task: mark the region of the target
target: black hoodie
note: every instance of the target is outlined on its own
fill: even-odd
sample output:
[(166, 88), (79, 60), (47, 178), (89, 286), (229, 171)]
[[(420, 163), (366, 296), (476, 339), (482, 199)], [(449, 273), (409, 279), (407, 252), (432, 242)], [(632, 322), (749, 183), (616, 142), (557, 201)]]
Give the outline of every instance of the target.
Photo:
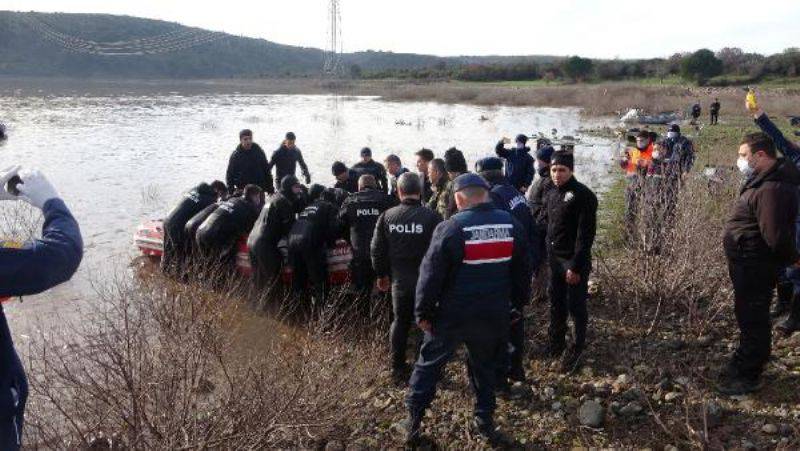
[(780, 157), (774, 165), (764, 172), (753, 176), (746, 181), (734, 206), (732, 214), (726, 225), (723, 241), (725, 251), (730, 260), (739, 260), (762, 261), (782, 265), (787, 265), (797, 261), (799, 256), (795, 244), (795, 223), (798, 211), (798, 187), (800, 183), (800, 172), (793, 163)]

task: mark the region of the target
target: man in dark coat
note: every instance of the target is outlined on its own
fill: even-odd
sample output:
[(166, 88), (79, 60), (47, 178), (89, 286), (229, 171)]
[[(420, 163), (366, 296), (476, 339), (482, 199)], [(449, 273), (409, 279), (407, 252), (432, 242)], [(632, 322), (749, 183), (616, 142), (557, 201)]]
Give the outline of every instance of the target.
[(762, 132), (746, 135), (739, 148), (737, 166), (747, 178), (725, 229), (723, 244), (728, 260), (729, 271), (734, 290), (735, 312), (740, 331), (739, 345), (730, 361), (721, 374), (718, 389), (722, 394), (739, 395), (759, 390), (761, 373), (771, 354), (771, 327), (769, 308), (779, 269), (800, 263), (795, 241), (795, 222), (798, 212), (798, 187), (800, 183), (800, 172), (792, 162), (778, 157), (773, 139)]
[(348, 240), (352, 248), (353, 256), (351, 263), (351, 279), (355, 290), (360, 298), (367, 298), (370, 294), (375, 281), (375, 274), (371, 264), (370, 251), (370, 245), (375, 230), (375, 226), (380, 215), (394, 204), (388, 195), (377, 189), (376, 181), (372, 175), (365, 174), (358, 179), (359, 191), (349, 196), (340, 207), (339, 220), (343, 229), (349, 231)]
[(420, 264), (430, 243), (434, 228), (441, 222), (441, 215), (423, 206), (420, 200), (422, 188), (422, 183), (419, 176), (413, 173), (407, 173), (400, 176), (397, 186), (401, 204), (388, 210), (379, 217), (371, 245), (371, 256), (377, 279), (378, 288), (382, 291), (388, 291), (391, 285), (393, 312), (393, 320), (390, 331), (390, 339), (392, 358), (391, 366), (394, 383), (406, 382), (408, 375), (408, 366), (406, 362), (406, 350), (410, 328), (413, 322), (414, 300)]
[(283, 263), (283, 258), (278, 248), (279, 242), (287, 237), (296, 218), (297, 210), (295, 183), (296, 179), (292, 176), (286, 176), (278, 192), (266, 199), (265, 204), (248, 237), (249, 256), (253, 272), (254, 282), (257, 288), (262, 289), (271, 287), (280, 273)]
[(386, 170), (383, 165), (372, 159), (372, 152), (369, 147), (365, 147), (360, 151), (361, 161), (353, 165), (353, 169), (357, 171), (361, 174), (367, 174), (371, 175), (375, 178), (377, 185), (377, 189), (383, 191), (384, 193), (388, 193), (389, 189)]
[(505, 360), (512, 309), (520, 310), (530, 299), (531, 264), (527, 241), (522, 227), (509, 212), (496, 209), (489, 199), (487, 182), (476, 174), (467, 173), (455, 179), (453, 188), (459, 213), (437, 226), (421, 266), (416, 295), (415, 315), (418, 326), (424, 331), (424, 340), (410, 382), (406, 402), (410, 416), (399, 425), (406, 434), (406, 441), (418, 441), (421, 421), (434, 398), (437, 384), (446, 365), (462, 342), (466, 345), (470, 372), (470, 379), (476, 398), (473, 424), (477, 432), (494, 443), (496, 438), (494, 423), (496, 371), (500, 363)]
[(284, 178), (289, 175), (296, 176), (296, 168), (299, 163), (306, 184), (309, 184), (311, 180), (309, 170), (303, 158), (302, 153), (296, 146), (296, 135), (292, 132), (288, 132), (280, 147), (272, 153), (269, 163), (269, 167), (275, 169), (275, 177), (276, 189), (280, 189), (279, 185)]
[(357, 171), (353, 169), (349, 169), (342, 161), (335, 161), (332, 166), (332, 173), (336, 180), (334, 187), (340, 189), (347, 191), (349, 193), (354, 193), (358, 192), (358, 179), (361, 174)]
[[(545, 200), (548, 221), (547, 238), (547, 252), (550, 270), (550, 296), (549, 357), (561, 357), (561, 370), (566, 373), (572, 372), (579, 366), (585, 346), (588, 323), (587, 301), (589, 276), (592, 268), (591, 253), (596, 233), (597, 212), (598, 202), (594, 193), (573, 176), (574, 158), (571, 153), (555, 152), (551, 166), (551, 177), (555, 188), (549, 191)], [(572, 348), (565, 352), (567, 325), (569, 315), (573, 320), (575, 331), (575, 341)]]
[(259, 145), (253, 142), (253, 134), (251, 130), (244, 129), (240, 133), (240, 143), (230, 157), (226, 174), (226, 183), (230, 193), (243, 190), (247, 185), (252, 184), (257, 186), (265, 192), (270, 194), (274, 192), (273, 182), (268, 161), (264, 152)]
[(520, 133), (515, 140), (515, 147), (511, 149), (504, 148), (506, 140), (502, 140), (497, 143), (495, 150), (497, 156), (505, 160), (505, 170), (509, 183), (520, 192), (525, 193), (532, 182), (534, 177), (534, 162), (533, 158), (530, 154), (530, 148), (526, 146), (528, 137)]

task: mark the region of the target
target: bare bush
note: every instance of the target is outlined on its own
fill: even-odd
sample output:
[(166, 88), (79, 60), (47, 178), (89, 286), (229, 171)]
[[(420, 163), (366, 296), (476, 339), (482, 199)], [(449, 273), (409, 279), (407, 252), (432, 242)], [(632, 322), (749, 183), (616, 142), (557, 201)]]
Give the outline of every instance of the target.
[(307, 320), (313, 325), (306, 333), (291, 329), (276, 321), (245, 314), (239, 299), (200, 287), (180, 284), (156, 275), (139, 280), (117, 279), (98, 290), (100, 299), (94, 312), (60, 331), (44, 330), (28, 352), (31, 393), (26, 430), (28, 443), (55, 449), (96, 446), (130, 449), (186, 449), (190, 448), (261, 449), (269, 447), (317, 446), (320, 441), (349, 433), (342, 427), (360, 416), (354, 402), (378, 372), (376, 355), (380, 348), (345, 326), (332, 326), (323, 312)]
[(736, 191), (735, 183), (710, 186), (706, 179), (700, 177), (687, 180), (678, 193), (673, 212), (666, 197), (664, 185), (637, 190), (638, 206), (634, 222), (620, 240), (613, 243), (606, 243), (598, 257), (597, 279), (604, 297), (615, 300), (620, 315), (640, 326), (645, 336), (654, 333), (664, 315), (673, 314), (678, 316), (686, 334), (697, 336), (704, 334), (730, 302), (731, 294), (721, 239), (726, 216)]

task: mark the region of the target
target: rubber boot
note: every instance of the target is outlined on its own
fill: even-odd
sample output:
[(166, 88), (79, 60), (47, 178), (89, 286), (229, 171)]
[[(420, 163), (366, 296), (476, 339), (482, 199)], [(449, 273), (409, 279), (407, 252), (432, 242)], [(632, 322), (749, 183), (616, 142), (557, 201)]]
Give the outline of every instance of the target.
[(421, 435), (420, 428), (422, 415), (409, 415), (406, 419), (396, 424), (396, 428), (401, 435), (406, 444), (411, 446), (419, 444), (421, 439)]
[(800, 331), (800, 293), (795, 293), (793, 297), (788, 318), (776, 326), (776, 328), (788, 336), (797, 331)]
[(792, 303), (793, 291), (793, 285), (790, 283), (781, 283), (777, 285), (777, 300), (770, 313), (771, 318), (777, 318), (789, 312), (791, 301)]

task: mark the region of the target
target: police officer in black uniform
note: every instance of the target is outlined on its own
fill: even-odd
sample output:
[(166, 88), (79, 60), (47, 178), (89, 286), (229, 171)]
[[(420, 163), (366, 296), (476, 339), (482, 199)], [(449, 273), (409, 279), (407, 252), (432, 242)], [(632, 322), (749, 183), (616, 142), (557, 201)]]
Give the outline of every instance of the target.
[(334, 187), (335, 188), (343, 189), (349, 193), (354, 193), (358, 192), (358, 180), (361, 173), (353, 169), (349, 169), (342, 161), (335, 161), (332, 166), (332, 173), (336, 179)]
[(314, 185), (310, 191), (312, 203), (302, 211), (292, 226), (288, 237), (289, 257), (289, 262), (293, 269), (293, 278), (292, 289), (295, 294), (302, 292), (309, 280), (313, 287), (313, 297), (317, 304), (323, 302), (326, 294), (327, 274), (327, 266), (326, 251), (328, 247), (332, 247), (339, 236), (340, 227), (338, 223), (334, 194), (331, 190), (327, 190), (318, 185)]
[[(486, 179), (490, 187), (490, 196), (496, 208), (509, 211), (512, 215), (522, 226), (529, 245), (533, 270), (535, 272), (541, 260), (538, 250), (532, 243), (536, 243), (538, 240), (532, 215), (525, 198), (516, 188), (509, 183), (503, 172), (503, 163), (501, 159), (496, 157), (488, 157), (478, 161), (475, 168), (476, 172)], [(524, 329), (524, 311), (512, 311), (512, 320), (510, 332), (510, 365), (504, 365), (501, 369), (499, 376), (504, 378), (498, 382), (503, 386), (506, 378), (518, 381), (525, 381), (525, 376), (523, 364), (525, 338)]]
[(365, 174), (358, 179), (359, 191), (349, 196), (340, 207), (339, 220), (343, 229), (349, 231), (349, 241), (352, 248), (353, 258), (350, 264), (352, 284), (359, 297), (364, 298), (369, 296), (375, 281), (375, 273), (372, 267), (370, 255), (370, 245), (378, 218), (385, 211), (392, 206), (391, 198), (385, 193), (377, 189), (376, 179), (371, 175)]
[(247, 241), (255, 286), (260, 289), (270, 288), (280, 274), (283, 259), (278, 248), (279, 242), (287, 237), (296, 218), (297, 202), (293, 201), (297, 195), (293, 190), (294, 185), (288, 175), (284, 179), (287, 183), (283, 186), (283, 180), (280, 191), (267, 199), (251, 231)]
[[(596, 233), (596, 218), (598, 202), (594, 193), (573, 176), (574, 158), (570, 152), (556, 152), (553, 157), (551, 167), (551, 175), (555, 188), (547, 193), (545, 204), (547, 209), (548, 225), (547, 235), (548, 245), (547, 251), (550, 269), (550, 310), (549, 347), (547, 351), (550, 357), (561, 357), (561, 371), (572, 372), (578, 367), (585, 347), (588, 319), (587, 304), (589, 275), (591, 271), (591, 251)], [(564, 352), (566, 346), (565, 339), (568, 315), (572, 317), (575, 330), (575, 344), (568, 352)]]
[(494, 423), (496, 370), (500, 362), (505, 361), (512, 308), (519, 310), (530, 300), (531, 261), (525, 231), (509, 212), (495, 208), (490, 199), (486, 181), (477, 174), (467, 173), (453, 180), (453, 189), (459, 213), (438, 225), (421, 266), (416, 296), (415, 313), (417, 324), (425, 332), (420, 354), (409, 383), (410, 388), (406, 402), (410, 415), (400, 426), (406, 433), (408, 442), (418, 439), (421, 419), (435, 396), (436, 385), (446, 364), (461, 343), (466, 343), (472, 385), (476, 394), (475, 423), (478, 432), (492, 441), (495, 437)]
[(442, 219), (439, 214), (423, 206), (421, 202), (422, 182), (418, 174), (406, 172), (397, 179), (397, 191), (401, 204), (388, 210), (379, 217), (371, 245), (372, 262), (377, 276), (377, 286), (382, 291), (388, 291), (391, 285), (393, 309), (393, 320), (390, 331), (390, 340), (392, 356), (392, 374), (394, 381), (398, 384), (407, 380), (409, 368), (406, 361), (406, 350), (409, 332), (413, 319), (415, 291), (421, 262), (430, 243), (434, 228)]
[(186, 223), (194, 216), (208, 206), (215, 203), (226, 190), (225, 184), (220, 181), (215, 181), (210, 185), (206, 183), (201, 183), (184, 194), (179, 202), (165, 218), (163, 224), (163, 253), (161, 265), (162, 270), (168, 274), (180, 273), (186, 261), (188, 250), (186, 244), (187, 240), (184, 234)]
[[(263, 200), (263, 191), (257, 185), (247, 185), (244, 190), (244, 195), (240, 197), (234, 197), (221, 203), (198, 228), (196, 234), (196, 240), (199, 252), (206, 259), (206, 263), (232, 267), (235, 262), (236, 250), (236, 244), (241, 236), (249, 232), (258, 216)], [(214, 266), (213, 270), (222, 269)]]

